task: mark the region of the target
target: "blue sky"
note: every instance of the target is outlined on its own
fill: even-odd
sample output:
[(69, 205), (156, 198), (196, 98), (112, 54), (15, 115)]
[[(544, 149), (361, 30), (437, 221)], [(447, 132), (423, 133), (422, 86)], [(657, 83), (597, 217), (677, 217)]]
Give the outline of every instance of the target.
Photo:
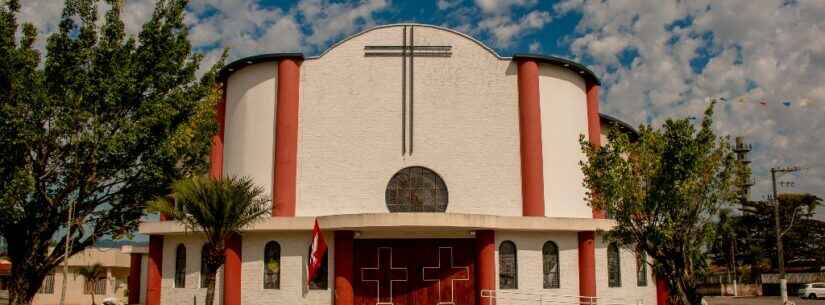
[[(725, 97), (729, 102), (718, 107), (715, 127), (721, 135), (742, 136), (755, 147), (751, 156), (756, 182), (752, 198), (759, 199), (770, 191), (769, 168), (776, 166), (798, 165), (805, 169), (799, 174), (784, 176), (781, 181), (795, 181), (795, 186), (780, 189), (787, 192), (811, 192), (825, 197), (825, 38), (825, 0), (711, 0), (671, 1), (617, 0), (603, 1), (581, 0), (442, 0), (420, 1), (376, 0), (339, 1), (321, 0), (191, 0), (186, 20), (190, 28), (190, 39), (197, 50), (206, 54), (205, 66), (214, 62), (224, 47), (231, 48), (230, 59), (263, 53), (297, 51), (314, 56), (336, 41), (375, 25), (404, 22), (428, 23), (452, 28), (477, 38), (504, 56), (524, 52), (558, 55), (585, 63), (603, 79), (601, 110), (635, 125), (642, 123), (659, 124), (668, 117), (700, 117), (710, 97)], [(22, 0), (21, 19), (35, 24), (43, 35), (37, 44), (42, 47), (46, 35), (56, 30), (63, 0)], [(135, 33), (151, 14), (154, 0), (125, 0), (124, 18), (128, 32)]]

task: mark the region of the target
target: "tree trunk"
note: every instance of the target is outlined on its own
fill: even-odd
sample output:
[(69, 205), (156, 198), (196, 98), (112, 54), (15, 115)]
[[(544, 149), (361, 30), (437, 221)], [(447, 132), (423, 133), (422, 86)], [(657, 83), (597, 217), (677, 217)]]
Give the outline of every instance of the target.
[(11, 275), (9, 278), (9, 285), (8, 289), (9, 293), (9, 305), (30, 305), (34, 297), (38, 291), (48, 272), (37, 272), (34, 268), (25, 266), (23, 263), (16, 263), (16, 261), (21, 262), (26, 262), (26, 260), (16, 260), (12, 257)]
[(225, 261), (224, 252), (224, 244), (222, 240), (215, 242), (208, 242), (206, 261), (206, 269), (207, 292), (204, 305), (214, 305), (214, 301), (216, 285), (216, 276), (218, 271)]
[(92, 302), (91, 305), (96, 305), (95, 303), (96, 281), (92, 281), (91, 284), (92, 288), (90, 293)]
[(206, 275), (206, 280), (207, 288), (205, 301), (204, 305), (213, 305), (214, 301), (216, 285), (216, 274), (218, 273), (212, 270), (209, 270)]

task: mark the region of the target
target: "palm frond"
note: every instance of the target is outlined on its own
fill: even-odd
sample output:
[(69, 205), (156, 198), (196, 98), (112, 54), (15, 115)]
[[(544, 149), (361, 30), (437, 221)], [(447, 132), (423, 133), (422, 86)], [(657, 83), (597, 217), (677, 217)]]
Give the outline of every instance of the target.
[(205, 177), (195, 177), (175, 182), (172, 186), (173, 193), (169, 196), (157, 198), (148, 204), (151, 211), (163, 213), (180, 222), (190, 229), (202, 232), (209, 242), (218, 242), (233, 234), (239, 233), (245, 228), (259, 220), (271, 211), (270, 199), (264, 196), (264, 189), (254, 184), (250, 178), (244, 177), (228, 177), (217, 179), (212, 179)]

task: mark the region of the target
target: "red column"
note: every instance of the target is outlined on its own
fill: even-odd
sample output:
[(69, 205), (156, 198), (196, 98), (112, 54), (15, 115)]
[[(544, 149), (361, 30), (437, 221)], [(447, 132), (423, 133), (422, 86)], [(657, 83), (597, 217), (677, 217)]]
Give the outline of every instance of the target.
[(240, 235), (234, 235), (225, 241), (225, 254), (223, 298), (223, 305), (241, 305), (241, 264), (242, 260), (241, 255), (241, 251), (242, 239)]
[(517, 62), (518, 73), (517, 77), (519, 98), (519, 120), (521, 163), (523, 216), (544, 216), (543, 156), (542, 151), (541, 124), (539, 89), (538, 66), (534, 60), (521, 60)]
[(162, 266), (163, 252), (163, 245), (164, 237), (159, 235), (150, 235), (149, 244), (149, 251), (147, 271), (147, 288), (146, 305), (160, 305), (161, 295)]
[[(586, 86), (587, 106), (588, 136), (588, 140), (594, 145), (598, 147), (602, 146), (601, 139), (601, 122), (599, 114), (599, 85), (589, 81)], [(595, 208), (592, 210), (593, 218), (600, 219), (605, 219), (607, 215), (605, 211)]]
[(275, 151), (275, 173), (273, 190), (275, 198), (273, 212), (273, 216), (295, 216), (297, 157), (297, 152), (299, 97), (300, 70), (298, 61), (291, 59), (283, 59), (278, 63), (276, 120)]
[(142, 253), (130, 253), (130, 267), (127, 286), (128, 292), (128, 304), (140, 304), (140, 282), (142, 263)]
[[(476, 233), (476, 252), (477, 250), (476, 266), (477, 288), (479, 292), (486, 290), (495, 291), (495, 231), (491, 230), (478, 230)], [(477, 304), (482, 305), (494, 305), (494, 299), (483, 297), (479, 293), (477, 300)]]
[(669, 290), (667, 281), (663, 278), (659, 277), (656, 277), (656, 295), (657, 305), (668, 305), (667, 301), (669, 297)]
[(221, 100), (216, 105), (216, 118), (218, 125), (218, 132), (212, 138), (212, 144), (210, 154), (210, 163), (209, 174), (211, 178), (216, 179), (220, 178), (222, 176), (223, 164), (223, 156), (225, 121), (226, 97), (226, 84), (224, 84)]
[[(583, 297), (596, 297), (597, 295), (596, 287), (595, 260), (595, 232), (591, 231), (586, 231), (582, 232), (578, 232), (578, 244), (579, 260), (578, 264), (579, 270), (579, 295)], [(582, 304), (591, 304), (589, 299), (583, 298), (580, 300)]]
[(353, 263), (354, 247), (353, 243), (354, 231), (336, 231), (334, 245), (334, 275), (334, 305), (354, 305), (354, 299), (353, 280), (354, 270)]

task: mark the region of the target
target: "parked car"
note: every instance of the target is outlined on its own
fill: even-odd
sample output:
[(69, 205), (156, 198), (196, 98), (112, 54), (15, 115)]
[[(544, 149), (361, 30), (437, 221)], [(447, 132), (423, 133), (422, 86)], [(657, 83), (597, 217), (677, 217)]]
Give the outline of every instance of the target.
[(810, 284), (805, 284), (802, 288), (798, 290), (798, 294), (800, 298), (805, 298), (816, 299), (821, 297), (825, 297), (825, 283), (808, 283)]

